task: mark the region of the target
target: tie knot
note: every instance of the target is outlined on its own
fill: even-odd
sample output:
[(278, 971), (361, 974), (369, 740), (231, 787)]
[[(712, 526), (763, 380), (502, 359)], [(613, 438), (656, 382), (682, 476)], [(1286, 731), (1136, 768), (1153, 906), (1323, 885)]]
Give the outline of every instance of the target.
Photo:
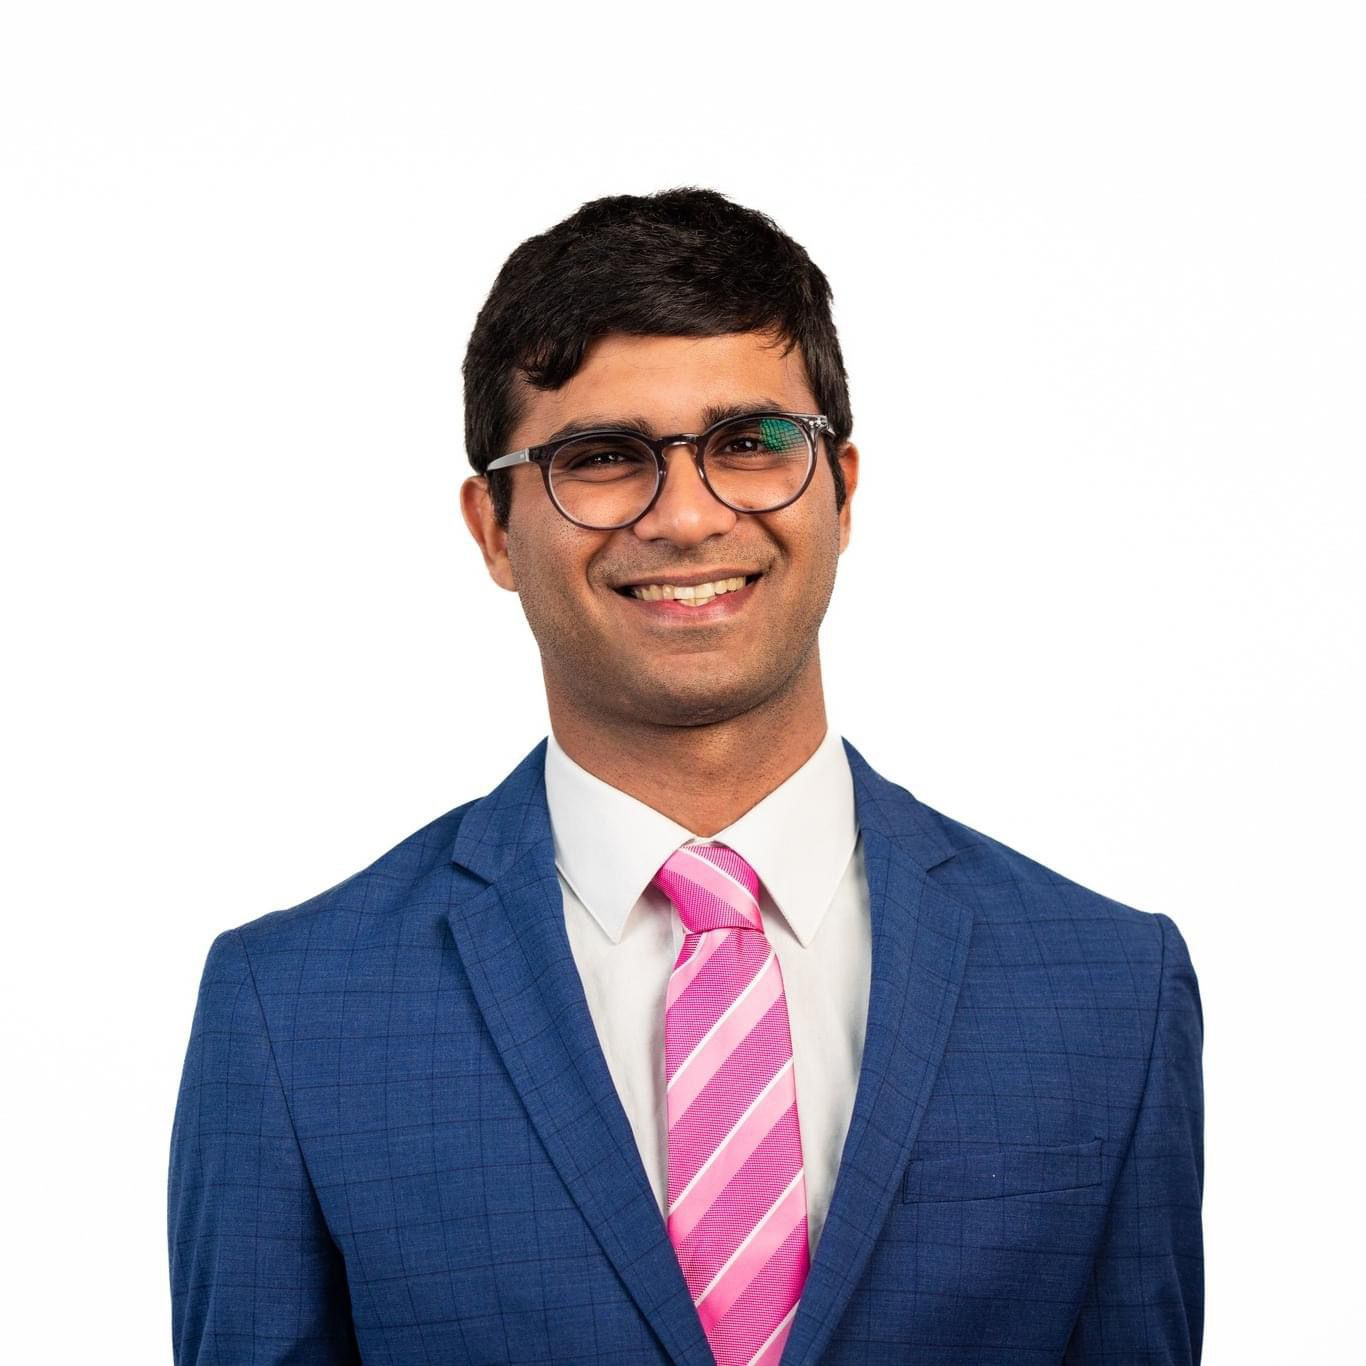
[(699, 932), (720, 928), (743, 928), (763, 930), (758, 901), (759, 880), (753, 868), (737, 853), (726, 845), (712, 842), (683, 845), (671, 854), (652, 879), (652, 884), (660, 887), (677, 909), (688, 932)]

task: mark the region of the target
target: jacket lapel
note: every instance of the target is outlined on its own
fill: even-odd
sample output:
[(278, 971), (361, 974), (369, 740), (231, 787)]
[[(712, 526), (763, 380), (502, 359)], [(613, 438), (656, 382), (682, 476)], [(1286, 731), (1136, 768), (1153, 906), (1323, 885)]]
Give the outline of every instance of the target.
[(499, 786), (465, 812), (451, 860), (476, 876), (453, 887), (447, 918), (483, 1017), (546, 1151), (627, 1290), (675, 1363), (712, 1366), (712, 1357), (596, 1035), (567, 936), (544, 787), (544, 739)]
[(970, 909), (941, 890), (928, 872), (958, 851), (937, 816), (904, 789), (878, 775), (846, 739), (845, 744), (854, 781), (857, 820), (864, 843), (872, 934), (872, 971), (865, 1042), (854, 1108), (827, 1217), (782, 1360), (785, 1366), (810, 1366), (818, 1361), (859, 1280), (891, 1206), (938, 1072), (965, 967), (972, 920)]
[[(466, 810), (452, 853), (452, 862), (469, 873), (453, 884), (448, 918), (479, 1007), (549, 1157), (632, 1297), (675, 1362), (709, 1366), (714, 1362), (600, 1047), (567, 937), (544, 787), (544, 739), (497, 788)], [(937, 1075), (966, 962), (972, 912), (937, 886), (928, 872), (958, 851), (937, 816), (904, 789), (878, 775), (845, 739), (855, 790), (856, 819), (864, 844), (872, 934), (872, 972), (865, 1043), (855, 1103), (827, 1218), (783, 1357), (784, 1366), (815, 1366), (858, 1283), (896, 1191)]]

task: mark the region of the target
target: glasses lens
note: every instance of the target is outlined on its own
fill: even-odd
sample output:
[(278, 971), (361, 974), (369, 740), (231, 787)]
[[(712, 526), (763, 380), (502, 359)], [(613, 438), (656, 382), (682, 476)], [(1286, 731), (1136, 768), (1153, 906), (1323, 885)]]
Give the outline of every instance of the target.
[(795, 497), (807, 478), (814, 453), (802, 427), (788, 418), (764, 416), (741, 417), (718, 429), (708, 441), (703, 458), (708, 482), (717, 495), (730, 506), (743, 511), (763, 511), (781, 506)]
[(589, 435), (564, 444), (558, 451), (549, 469), (554, 498), (571, 518), (588, 526), (607, 528), (627, 524), (644, 511), (656, 489), (657, 466), (651, 449), (625, 435)]

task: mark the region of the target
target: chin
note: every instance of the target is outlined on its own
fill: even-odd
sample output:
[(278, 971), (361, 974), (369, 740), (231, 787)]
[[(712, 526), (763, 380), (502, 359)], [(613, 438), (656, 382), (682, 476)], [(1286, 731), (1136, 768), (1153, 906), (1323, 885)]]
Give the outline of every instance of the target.
[(760, 704), (766, 695), (763, 690), (755, 688), (751, 679), (731, 686), (720, 686), (714, 679), (702, 682), (695, 688), (679, 687), (675, 678), (639, 696), (638, 718), (651, 724), (690, 727), (722, 723), (744, 714)]

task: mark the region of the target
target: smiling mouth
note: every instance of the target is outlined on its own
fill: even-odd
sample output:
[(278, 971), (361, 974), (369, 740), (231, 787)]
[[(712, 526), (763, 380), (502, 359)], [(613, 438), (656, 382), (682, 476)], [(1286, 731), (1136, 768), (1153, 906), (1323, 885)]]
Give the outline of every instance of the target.
[(722, 580), (716, 585), (705, 585), (706, 591), (699, 591), (705, 586), (641, 585), (619, 587), (615, 591), (620, 595), (636, 601), (647, 602), (674, 602), (687, 607), (701, 607), (715, 600), (751, 587), (763, 575), (755, 574), (728, 580)]

